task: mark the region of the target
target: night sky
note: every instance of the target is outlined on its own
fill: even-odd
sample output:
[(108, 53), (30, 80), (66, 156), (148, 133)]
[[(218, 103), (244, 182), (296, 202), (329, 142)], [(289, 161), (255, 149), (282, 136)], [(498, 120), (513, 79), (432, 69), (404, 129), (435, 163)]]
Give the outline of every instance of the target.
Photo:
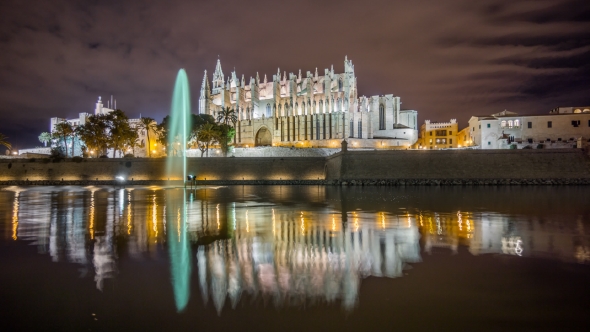
[(342, 72), (345, 55), (354, 62), (360, 95), (394, 94), (401, 97), (403, 108), (418, 110), (419, 124), (427, 119), (443, 122), (456, 117), (463, 128), (471, 115), (491, 114), (505, 109), (522, 114), (546, 113), (557, 106), (590, 106), (590, 0), (514, 1), (492, 0), (334, 1), (179, 1), (134, 1), (1, 0), (0, 5), (0, 133), (7, 135), (15, 148), (41, 146), (36, 137), (43, 131), (49, 131), (49, 117), (76, 117), (79, 112), (93, 112), (97, 96), (117, 98), (117, 106), (132, 117), (149, 116), (159, 121), (168, 113), (174, 79), (179, 68), (186, 68), (189, 77), (195, 114), (204, 69), (208, 70), (210, 80), (218, 55), (226, 77), (235, 68), (239, 77), (244, 74), (247, 81), (258, 72), (270, 80), (277, 70), (296, 73), (317, 70), (321, 73), (333, 64), (336, 72)]

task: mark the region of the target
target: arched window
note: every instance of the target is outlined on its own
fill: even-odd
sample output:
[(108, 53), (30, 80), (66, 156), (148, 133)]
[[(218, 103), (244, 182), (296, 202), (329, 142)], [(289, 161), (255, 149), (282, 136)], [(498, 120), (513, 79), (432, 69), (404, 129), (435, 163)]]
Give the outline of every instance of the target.
[(319, 106), (319, 113), (324, 113), (323, 105), (323, 101), (321, 100), (320, 99)]
[(317, 110), (317, 104), (315, 100), (314, 99), (313, 106), (313, 113), (318, 113)]
[(520, 122), (517, 118), (515, 121), (514, 119), (514, 125), (515, 127), (519, 127), (520, 126)]
[(297, 114), (298, 116), (300, 113), (299, 106), (297, 102), (295, 104), (295, 111)]
[(267, 103), (266, 108), (266, 112), (265, 116), (267, 117), (271, 117), (271, 108), (270, 104)]
[(278, 106), (278, 114), (279, 112), (278, 116), (282, 116), (282, 106), (280, 103)]
[(340, 99), (339, 97), (336, 101), (335, 107), (335, 111), (338, 112), (340, 111)]
[(358, 121), (358, 133), (357, 131), (358, 138), (362, 138), (362, 121), (360, 118)]
[(385, 109), (383, 104), (380, 104), (379, 107), (379, 130), (385, 130)]
[(506, 127), (506, 121), (504, 120), (502, 121), (501, 122), (501, 127)]
[(514, 121), (510, 120), (508, 122), (508, 127), (511, 128), (513, 127), (513, 122)]
[(343, 81), (341, 77), (338, 81), (338, 87), (339, 91), (343, 91)]

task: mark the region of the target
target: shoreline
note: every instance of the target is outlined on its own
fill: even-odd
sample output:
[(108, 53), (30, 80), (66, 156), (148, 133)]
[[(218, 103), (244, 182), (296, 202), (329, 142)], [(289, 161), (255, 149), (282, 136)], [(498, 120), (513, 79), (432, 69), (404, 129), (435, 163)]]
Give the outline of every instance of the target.
[[(263, 185), (270, 186), (293, 185), (310, 185), (341, 186), (345, 187), (352, 186), (487, 186), (538, 185), (542, 186), (563, 185), (590, 185), (590, 178), (534, 178), (512, 179), (508, 178), (506, 179), (363, 179), (341, 180), (207, 180), (197, 180), (192, 183), (193, 186), (212, 185)], [(172, 184), (168, 181), (164, 180), (129, 180), (125, 181), (111, 180), (38, 180), (33, 181), (21, 180), (12, 180), (8, 181), (0, 181), (0, 187), (13, 186), (90, 186), (94, 185), (101, 186), (147, 186), (151, 185), (160, 186), (168, 186)], [(178, 181), (172, 185), (182, 185)], [(186, 187), (192, 186), (188, 181)]]

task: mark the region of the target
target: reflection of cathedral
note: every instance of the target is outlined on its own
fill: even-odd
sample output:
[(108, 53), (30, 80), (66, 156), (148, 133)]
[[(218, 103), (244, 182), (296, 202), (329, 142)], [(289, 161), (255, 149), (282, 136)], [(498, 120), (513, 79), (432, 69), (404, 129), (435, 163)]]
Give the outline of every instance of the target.
[[(420, 262), (418, 229), (412, 221), (394, 227), (380, 228), (378, 222), (358, 224), (361, 218), (370, 219), (371, 214), (355, 213), (351, 215), (353, 224), (343, 226), (338, 214), (312, 214), (296, 211), (274, 212), (265, 214), (259, 211), (258, 216), (266, 215), (268, 219), (247, 217), (248, 210), (242, 209), (244, 218), (231, 239), (218, 241), (205, 247), (200, 247), (197, 255), (201, 293), (206, 302), (210, 294), (216, 309), (220, 312), (228, 295), (232, 305), (236, 305), (243, 292), (255, 296), (259, 293), (265, 298), (271, 298), (275, 305), (289, 304), (296, 305), (321, 301), (329, 302), (340, 301), (343, 307), (351, 308), (356, 304), (361, 278), (369, 276), (401, 277), (404, 262)], [(248, 223), (259, 224), (267, 223), (272, 219), (272, 227), (256, 232), (248, 229)]]
[[(191, 268), (197, 274), (202, 298), (212, 302), (219, 312), (228, 300), (234, 307), (242, 296), (261, 297), (278, 305), (297, 305), (321, 302), (339, 302), (344, 308), (353, 308), (357, 302), (361, 279), (369, 276), (396, 277), (401, 275), (404, 264), (420, 261), (420, 242), (425, 253), (457, 253), (461, 246), (473, 255), (492, 254), (559, 259), (572, 262), (586, 263), (590, 261), (590, 252), (584, 216), (522, 216), (489, 212), (423, 212), (397, 214), (384, 212), (342, 211), (330, 206), (314, 206), (308, 202), (330, 201), (331, 197), (306, 193), (306, 203), (288, 204), (270, 204), (271, 199), (296, 200), (290, 190), (278, 191), (269, 200), (250, 195), (253, 201), (241, 200), (215, 202), (220, 196), (210, 198), (201, 191), (187, 196), (186, 219), (180, 218), (182, 209), (174, 206), (179, 204), (166, 194), (171, 191), (155, 188), (147, 189), (79, 188), (54, 191), (9, 187), (0, 192), (0, 198), (9, 203), (9, 210), (4, 212), (6, 241), (25, 240), (36, 246), (39, 252), (49, 254), (55, 262), (65, 261), (80, 264), (81, 276), (94, 272), (93, 281), (101, 291), (106, 280), (116, 277), (118, 254), (123, 249), (127, 258), (140, 260), (160, 252), (164, 243), (171, 254), (182, 253), (184, 259), (170, 262), (186, 275), (172, 276), (178, 280), (190, 281)], [(186, 291), (187, 301), (190, 287), (176, 287)]]
[(199, 113), (216, 116), (222, 107), (229, 107), (237, 110), (238, 120), (236, 127), (236, 142), (238, 146), (261, 146), (266, 145), (308, 147), (312, 146), (319, 147), (335, 148), (343, 138), (351, 138), (351, 147), (389, 148), (398, 147), (407, 148), (416, 142), (418, 134), (417, 127), (417, 112), (413, 110), (402, 110), (400, 98), (393, 95), (358, 97), (357, 82), (352, 61), (345, 58), (344, 65), (344, 73), (335, 73), (333, 68), (324, 70), (324, 75), (319, 75), (316, 67), (315, 73), (307, 72), (304, 77), (300, 70), (298, 75), (281, 73), (279, 69), (269, 82), (266, 75), (261, 80), (258, 74), (246, 84), (244, 77), (239, 80), (234, 70), (226, 81), (218, 59), (210, 87), (206, 71), (201, 87), (199, 103)]

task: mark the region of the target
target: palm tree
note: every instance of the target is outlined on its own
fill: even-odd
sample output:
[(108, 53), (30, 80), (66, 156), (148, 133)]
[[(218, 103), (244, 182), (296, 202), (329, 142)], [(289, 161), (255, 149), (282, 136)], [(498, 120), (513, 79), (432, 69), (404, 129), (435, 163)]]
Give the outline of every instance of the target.
[(216, 125), (207, 123), (203, 125), (197, 134), (197, 140), (205, 145), (205, 150), (201, 149), (201, 157), (203, 156), (203, 152), (206, 151), (207, 153), (207, 158), (208, 156), (208, 152), (209, 146), (212, 142), (216, 140), (219, 135), (219, 133), (216, 127), (218, 127)]
[(44, 146), (47, 146), (47, 143), (51, 142), (52, 138), (50, 133), (48, 132), (42, 132), (39, 136), (38, 138), (40, 142), (44, 144)]
[(12, 148), (10, 143), (7, 140), (8, 137), (1, 133), (0, 134), (0, 145), (2, 145), (10, 149)]
[(147, 117), (141, 117), (138, 126), (138, 128), (146, 131), (147, 141), (147, 145), (148, 157), (152, 156), (151, 155), (150, 133), (150, 130), (156, 132), (157, 130), (157, 126), (156, 122), (153, 118)]
[(222, 107), (218, 114), (217, 118), (217, 122), (227, 125), (230, 123), (235, 124), (233, 123), (237, 122), (237, 117), (236, 113), (234, 109), (229, 107)]

